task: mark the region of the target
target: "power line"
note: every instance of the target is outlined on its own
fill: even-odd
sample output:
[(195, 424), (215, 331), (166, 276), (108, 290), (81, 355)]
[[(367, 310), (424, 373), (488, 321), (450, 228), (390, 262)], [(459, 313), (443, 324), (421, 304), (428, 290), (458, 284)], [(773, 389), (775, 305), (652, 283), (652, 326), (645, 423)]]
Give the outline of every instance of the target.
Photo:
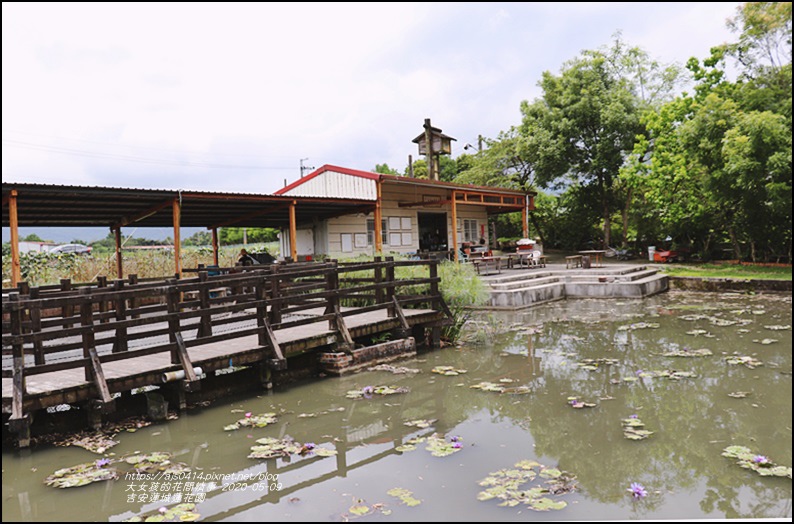
[(3, 139), (3, 144), (8, 146), (68, 155), (95, 158), (100, 158), (133, 162), (184, 167), (218, 168), (229, 169), (243, 169), (278, 170), (293, 169), (290, 167), (221, 164), (205, 162), (196, 162), (181, 160), (153, 159), (115, 153), (107, 153), (63, 147), (38, 144), (15, 140)]

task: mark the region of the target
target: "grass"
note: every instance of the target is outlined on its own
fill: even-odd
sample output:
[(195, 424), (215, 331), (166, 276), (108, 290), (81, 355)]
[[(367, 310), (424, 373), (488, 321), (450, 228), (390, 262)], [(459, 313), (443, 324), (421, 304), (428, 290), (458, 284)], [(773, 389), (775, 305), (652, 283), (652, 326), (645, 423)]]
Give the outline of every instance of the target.
[(726, 263), (704, 263), (702, 264), (672, 264), (659, 267), (664, 273), (671, 276), (710, 278), (748, 279), (769, 280), (777, 280), (792, 281), (792, 265), (778, 266), (772, 266)]

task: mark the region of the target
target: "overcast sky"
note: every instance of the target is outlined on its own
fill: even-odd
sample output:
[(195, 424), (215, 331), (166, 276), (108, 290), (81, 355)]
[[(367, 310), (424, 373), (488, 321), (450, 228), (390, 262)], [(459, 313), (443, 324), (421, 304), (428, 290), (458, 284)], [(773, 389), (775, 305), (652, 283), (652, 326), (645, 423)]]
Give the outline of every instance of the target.
[(520, 122), (520, 103), (542, 95), (537, 85), (544, 70), (559, 73), (564, 63), (586, 50), (607, 46), (618, 30), (627, 44), (641, 47), (658, 61), (684, 63), (690, 57), (705, 58), (712, 46), (737, 39), (724, 23), (736, 13), (738, 2), (694, 3), (207, 3), (2, 3), (2, 175), (4, 181), (239, 192), (272, 192), (300, 176), (300, 166), (319, 167), (326, 163), (369, 171), (382, 162), (403, 172), (409, 155), (418, 156), (412, 139), (421, 133), (425, 117), (453, 138), (453, 157), (480, 135), (490, 138)]

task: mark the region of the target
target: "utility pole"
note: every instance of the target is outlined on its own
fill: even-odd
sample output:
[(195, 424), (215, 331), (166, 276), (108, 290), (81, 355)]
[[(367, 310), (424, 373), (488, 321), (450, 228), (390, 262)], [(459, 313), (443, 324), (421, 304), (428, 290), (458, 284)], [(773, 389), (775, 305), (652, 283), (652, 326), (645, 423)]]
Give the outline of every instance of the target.
[(300, 177), (303, 178), (306, 171), (312, 171), (316, 168), (309, 166), (304, 166), (304, 161), (308, 160), (308, 156), (307, 158), (300, 159)]

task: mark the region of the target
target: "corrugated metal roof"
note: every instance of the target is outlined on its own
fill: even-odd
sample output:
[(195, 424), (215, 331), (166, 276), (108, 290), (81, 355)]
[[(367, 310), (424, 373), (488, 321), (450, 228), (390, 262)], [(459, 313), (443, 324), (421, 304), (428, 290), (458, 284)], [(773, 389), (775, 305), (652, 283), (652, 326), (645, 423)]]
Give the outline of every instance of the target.
[(17, 192), (18, 225), (52, 227), (114, 226), (132, 224), (142, 227), (158, 227), (171, 226), (173, 222), (172, 201), (181, 202), (181, 225), (187, 227), (286, 227), (289, 223), (289, 204), (296, 201), (296, 219), (299, 224), (310, 223), (315, 220), (352, 213), (367, 212), (375, 206), (372, 201), (353, 198), (287, 196), (267, 194), (214, 192), (190, 190), (173, 190), (2, 182), (3, 206), (3, 226), (10, 226), (9, 208), (8, 204), (12, 190)]

